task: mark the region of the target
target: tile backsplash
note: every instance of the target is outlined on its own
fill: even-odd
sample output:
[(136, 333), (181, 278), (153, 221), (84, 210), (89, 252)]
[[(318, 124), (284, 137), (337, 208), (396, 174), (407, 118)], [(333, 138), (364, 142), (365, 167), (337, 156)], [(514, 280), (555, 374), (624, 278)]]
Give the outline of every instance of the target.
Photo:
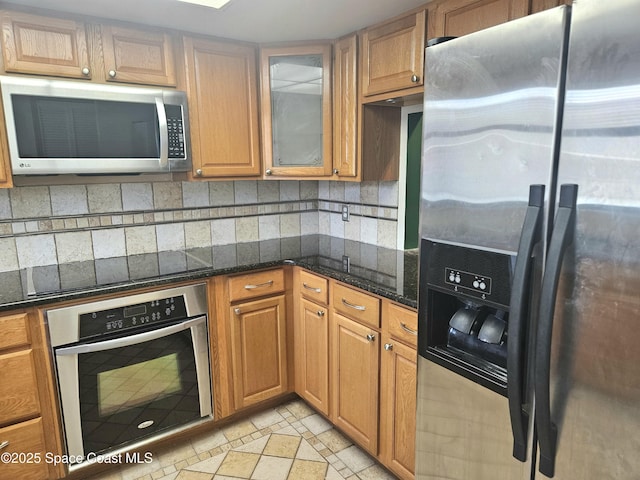
[[(24, 186), (0, 191), (0, 272), (24, 268), (207, 246), (212, 246), (320, 233), (392, 248), (396, 247), (398, 200), (398, 182), (374, 182), (352, 183), (325, 181), (248, 181), (187, 182), (144, 182), (76, 185)], [(350, 218), (347, 223), (341, 220), (341, 206), (349, 204)]]

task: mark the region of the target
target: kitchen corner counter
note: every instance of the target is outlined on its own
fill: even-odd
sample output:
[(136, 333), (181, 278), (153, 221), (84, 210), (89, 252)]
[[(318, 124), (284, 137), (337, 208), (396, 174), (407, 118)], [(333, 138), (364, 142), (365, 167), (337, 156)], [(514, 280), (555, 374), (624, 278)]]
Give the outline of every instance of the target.
[(321, 235), (309, 235), (261, 241), (128, 256), (29, 268), (0, 273), (0, 310), (4, 311), (41, 305), (152, 286), (159, 286), (181, 281), (203, 279), (211, 276), (236, 273), (288, 264), (300, 266), (413, 308), (417, 308), (418, 251), (402, 251), (383, 248), (374, 245)]

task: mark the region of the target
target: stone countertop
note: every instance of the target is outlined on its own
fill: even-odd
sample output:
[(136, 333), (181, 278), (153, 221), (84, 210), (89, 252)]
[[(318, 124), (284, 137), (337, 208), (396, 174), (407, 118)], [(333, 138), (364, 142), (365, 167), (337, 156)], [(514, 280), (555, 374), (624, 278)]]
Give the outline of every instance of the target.
[(203, 279), (211, 276), (236, 273), (288, 264), (298, 265), (413, 308), (417, 308), (418, 258), (417, 251), (402, 251), (383, 248), (374, 245), (321, 235), (303, 236), (175, 251), (171, 251), (36, 267), (0, 273), (0, 311), (48, 304), (152, 286), (159, 286), (181, 281)]

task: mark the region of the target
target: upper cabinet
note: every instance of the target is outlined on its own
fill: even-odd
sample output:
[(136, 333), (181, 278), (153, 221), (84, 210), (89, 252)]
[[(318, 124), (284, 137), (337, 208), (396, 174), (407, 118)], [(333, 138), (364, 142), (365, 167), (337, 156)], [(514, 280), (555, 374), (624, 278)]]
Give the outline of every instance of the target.
[(333, 114), (334, 118), (333, 133), (333, 174), (342, 179), (354, 179), (360, 175), (357, 151), (357, 117), (358, 107), (357, 84), (357, 38), (355, 34), (338, 40), (334, 43)]
[(256, 62), (255, 47), (198, 38), (185, 37), (183, 41), (192, 145), (193, 173), (198, 178), (259, 176), (261, 169), (260, 160)]
[(435, 6), (430, 17), (430, 37), (451, 36), (461, 36), (528, 15), (529, 0), (447, 0), (439, 3)]
[(426, 31), (426, 10), (416, 12), (382, 24), (365, 29), (360, 37), (361, 53), (362, 95), (366, 97), (378, 94), (387, 93), (414, 87), (421, 87), (423, 83), (425, 37)]
[(276, 177), (311, 177), (331, 175), (332, 167), (331, 65), (331, 43), (300, 46), (266, 47), (261, 49), (260, 61), (261, 65), (260, 80), (261, 89), (262, 141), (265, 175)]
[(87, 47), (87, 37), (84, 23), (76, 21), (54, 17), (48, 17), (19, 12), (2, 11), (2, 52), (5, 72), (49, 75), (76, 78), (91, 78), (92, 74)]
[(101, 25), (105, 77), (107, 81), (176, 87), (176, 75), (172, 37), (166, 33), (155, 31), (134, 29), (108, 25)]

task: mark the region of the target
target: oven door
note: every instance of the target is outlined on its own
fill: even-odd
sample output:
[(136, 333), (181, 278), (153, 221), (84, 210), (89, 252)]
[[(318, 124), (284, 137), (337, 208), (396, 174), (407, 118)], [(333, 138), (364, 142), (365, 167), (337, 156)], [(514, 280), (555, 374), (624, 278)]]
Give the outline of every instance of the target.
[(207, 316), (203, 316), (133, 335), (55, 349), (55, 354), (68, 454), (81, 460), (89, 453), (105, 452), (168, 430), (174, 430), (192, 422), (212, 415), (210, 374), (207, 335)]

